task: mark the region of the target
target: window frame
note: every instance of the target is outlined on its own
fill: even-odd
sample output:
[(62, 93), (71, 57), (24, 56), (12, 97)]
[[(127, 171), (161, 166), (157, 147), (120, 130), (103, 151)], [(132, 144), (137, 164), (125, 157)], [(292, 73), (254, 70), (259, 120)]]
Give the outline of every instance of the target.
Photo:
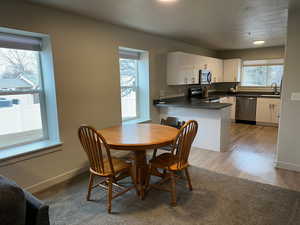
[[(271, 86), (253, 86), (253, 85), (251, 86), (243, 85), (244, 73), (244, 67), (251, 67), (268, 66), (266, 67), (271, 66), (283, 66), (283, 70), (284, 68), (284, 64), (285, 66), (284, 62), (280, 63), (266, 63), (258, 64), (244, 65), (245, 60), (242, 65), (241, 78), (241, 82), (240, 87), (243, 88), (263, 88), (268, 89), (266, 88), (271, 88)], [(269, 61), (267, 60), (246, 60), (247, 62), (251, 61), (255, 62), (256, 61)], [(284, 60), (282, 59), (273, 59), (276, 60)], [(283, 76), (285, 74), (282, 74), (282, 78)]]
[[(28, 91), (13, 91), (1, 92), (0, 90), (0, 97), (3, 96), (9, 95), (11, 96), (18, 95), (37, 94), (39, 95), (40, 104), (41, 116), (42, 127), (43, 133), (43, 137), (29, 141), (22, 142), (5, 146), (4, 147), (0, 147), (0, 151), (4, 149), (6, 149), (20, 146), (35, 142), (43, 141), (48, 139), (48, 138), (47, 119), (45, 118), (47, 117), (44, 112), (43, 107), (45, 104), (43, 91), (41, 90), (32, 90)], [(12, 135), (15, 134), (17, 133), (12, 133)]]
[[(9, 160), (9, 159), (46, 150), (48, 153), (50, 148), (58, 147), (62, 145), (60, 138), (59, 131), (56, 96), (56, 91), (54, 75), (54, 70), (51, 40), (50, 36), (46, 34), (36, 33), (13, 29), (0, 27), (0, 32), (9, 34), (26, 36), (41, 39), (41, 50), (39, 51), (39, 61), (41, 78), (41, 88), (36, 90), (20, 91), (4, 91), (0, 93), (0, 95), (36, 94), (39, 94), (41, 116), (43, 131), (43, 138), (18, 144), (6, 146), (0, 149), (0, 163), (4, 160)], [(13, 48), (17, 50), (22, 48)]]
[[(136, 84), (134, 88), (135, 88), (136, 98), (135, 97), (136, 108), (135, 106), (136, 116), (134, 117), (123, 117), (122, 112), (122, 108), (121, 106), (121, 111), (122, 121), (125, 122), (135, 120), (139, 118), (140, 118), (139, 101), (139, 75), (140, 77), (139, 70), (139, 60), (141, 59), (137, 59), (127, 58), (119, 56), (119, 71), (120, 69), (120, 60), (123, 59), (129, 59), (136, 60), (137, 71), (136, 80), (135, 84)], [(122, 86), (120, 81), (120, 87), (122, 92), (122, 88), (130, 88), (134, 86)], [(122, 103), (122, 95), (121, 97), (121, 105)], [(121, 75), (120, 78), (121, 80)]]

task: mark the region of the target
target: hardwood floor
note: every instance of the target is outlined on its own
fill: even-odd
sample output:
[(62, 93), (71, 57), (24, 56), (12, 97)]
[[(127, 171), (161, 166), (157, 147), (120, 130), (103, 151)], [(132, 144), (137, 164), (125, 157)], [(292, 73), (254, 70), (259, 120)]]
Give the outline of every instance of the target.
[(228, 151), (223, 153), (204, 150), (193, 148), (189, 160), (191, 165), (203, 168), (220, 173), (237, 177), (278, 186), (294, 190), (300, 191), (300, 173), (274, 168), (274, 162), (276, 151), (277, 138), (278, 128), (274, 127), (259, 126), (240, 124), (232, 124), (230, 132), (231, 132), (230, 139), (230, 146)]

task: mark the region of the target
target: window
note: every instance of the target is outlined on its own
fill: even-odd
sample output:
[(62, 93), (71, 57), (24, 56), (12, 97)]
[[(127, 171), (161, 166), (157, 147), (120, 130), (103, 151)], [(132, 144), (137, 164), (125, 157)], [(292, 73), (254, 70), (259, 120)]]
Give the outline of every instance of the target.
[(125, 121), (139, 119), (149, 119), (149, 76), (148, 53), (144, 51), (121, 48), (119, 50), (120, 80), (122, 120)]
[[(58, 140), (58, 131), (55, 96), (54, 84), (51, 70), (46, 70), (50, 64), (52, 68), (52, 62), (49, 57), (49, 44), (46, 37), (33, 37), (25, 35), (20, 35), (8, 33), (0, 33), (0, 125), (0, 149), (7, 149), (13, 147), (26, 145), (46, 140)], [(53, 124), (48, 126), (48, 120), (51, 120)], [(45, 72), (48, 77), (42, 77)], [(50, 95), (48, 92), (52, 92)]]
[(123, 120), (133, 119), (138, 117), (137, 102), (138, 88), (137, 84), (138, 76), (138, 60), (134, 59), (120, 58), (120, 70), (121, 80), (120, 78), (121, 86), (121, 92), (122, 116)]
[(242, 82), (241, 83), (242, 86), (263, 87), (269, 87), (274, 83), (276, 83), (278, 87), (279, 86), (280, 86), (284, 70), (283, 60), (258, 60), (254, 61), (244, 61), (243, 66)]

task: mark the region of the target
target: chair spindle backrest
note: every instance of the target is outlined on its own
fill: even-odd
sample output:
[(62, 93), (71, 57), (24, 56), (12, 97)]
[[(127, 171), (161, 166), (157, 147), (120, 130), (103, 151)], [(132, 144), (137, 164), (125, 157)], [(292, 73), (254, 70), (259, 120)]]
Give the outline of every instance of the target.
[[(110, 152), (110, 150), (103, 136), (94, 128), (90, 126), (84, 125), (83, 125), (79, 128), (78, 133), (79, 139), (83, 148), (87, 155), (90, 163), (90, 167), (93, 171), (97, 173), (102, 174), (106, 173), (104, 165), (104, 159), (107, 157), (113, 176), (114, 176), (114, 171), (111, 157)], [(106, 152), (106, 156), (105, 158), (105, 154)]]
[(190, 120), (182, 126), (176, 138), (174, 143), (175, 149), (175, 157), (178, 161), (177, 162), (177, 167), (181, 167), (187, 164), (188, 162), (188, 158), (190, 153), (191, 147), (198, 130), (198, 124), (195, 120)]

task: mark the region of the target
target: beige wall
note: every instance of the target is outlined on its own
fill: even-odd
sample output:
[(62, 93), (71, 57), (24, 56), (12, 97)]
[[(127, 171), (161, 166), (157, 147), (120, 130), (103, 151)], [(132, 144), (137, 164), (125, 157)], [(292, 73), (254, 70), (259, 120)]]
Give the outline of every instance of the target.
[(299, 45), (300, 37), (300, 31), (299, 27), (300, 15), (300, 4), (299, 0), (292, 0), (290, 3), (289, 15), (287, 49), (284, 80), (283, 85), (282, 102), (280, 124), (278, 147), (277, 164), (280, 167), (296, 170), (300, 171), (300, 136), (299, 132), (300, 124), (300, 101), (291, 101), (291, 94), (294, 92), (300, 92), (300, 43)]
[(284, 46), (278, 46), (278, 47), (258, 48), (252, 49), (236, 50), (232, 50), (218, 51), (217, 54), (218, 57), (223, 59), (240, 58), (244, 60), (252, 60), (267, 59), (271, 59), (284, 58), (285, 54), (285, 50)]
[[(118, 68), (118, 46), (147, 50), (150, 52), (150, 91), (151, 101), (159, 96), (159, 90), (163, 89), (169, 92), (178, 92), (177, 88), (169, 89), (166, 85), (166, 52), (178, 50), (210, 56), (215, 56), (215, 52), (206, 49), (159, 37), (114, 26), (64, 12), (32, 5), (27, 5), (20, 3), (1, 3), (0, 12), (0, 26), (48, 34), (52, 37), (59, 117), (61, 137), (64, 144), (61, 151), (37, 157), (10, 165), (0, 167), (0, 174), (15, 180), (22, 186), (27, 187), (47, 180), (68, 172), (73, 171), (84, 166), (86, 162), (86, 158), (79, 144), (76, 133), (79, 125), (84, 123), (91, 124), (98, 128), (106, 127), (119, 124), (121, 120), (120, 103), (119, 73)], [(158, 111), (151, 105), (151, 116), (154, 121), (158, 119)]]

